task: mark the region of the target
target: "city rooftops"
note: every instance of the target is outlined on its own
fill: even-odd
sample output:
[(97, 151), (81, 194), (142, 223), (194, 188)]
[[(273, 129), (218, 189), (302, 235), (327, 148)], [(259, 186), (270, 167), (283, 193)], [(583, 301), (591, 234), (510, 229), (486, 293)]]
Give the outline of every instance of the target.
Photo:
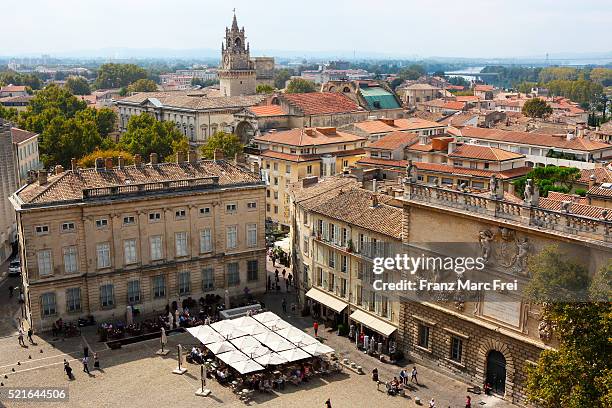
[(31, 139), (37, 136), (37, 134), (29, 131), (16, 128), (12, 127), (11, 130), (12, 142), (15, 144), (19, 144)]
[(39, 175), (39, 181), (27, 185), (14, 194), (22, 208), (42, 206), (82, 203), (99, 198), (104, 200), (149, 194), (170, 193), (191, 190), (217, 188), (225, 188), (261, 184), (261, 180), (253, 173), (223, 160), (194, 160), (193, 162), (183, 161), (177, 163), (142, 164), (116, 167), (106, 166), (102, 163), (96, 168), (68, 170), (59, 169), (52, 175)]
[(232, 96), (228, 97), (207, 97), (201, 94), (194, 94), (182, 92), (143, 92), (118, 100), (117, 104), (144, 105), (148, 103), (157, 108), (165, 107), (170, 108), (176, 108), (194, 110), (237, 109), (253, 106), (261, 103), (266, 97), (266, 95)]
[(326, 92), (314, 92), (310, 93), (283, 94), (278, 96), (290, 105), (296, 108), (305, 115), (333, 114), (336, 113), (346, 113), (360, 111), (365, 111), (359, 105), (344, 95), (343, 94)]
[(364, 132), (371, 134), (386, 133), (394, 131), (414, 131), (422, 129), (439, 128), (444, 128), (445, 125), (436, 122), (415, 117), (411, 118), (403, 118), (397, 119), (383, 118), (355, 123), (352, 125)]
[(526, 157), (524, 155), (492, 147), (469, 144), (464, 144), (456, 146), (458, 147), (447, 156), (454, 158), (461, 158), (494, 161), (503, 161), (521, 159)]
[(394, 131), (375, 141), (371, 142), (367, 145), (368, 148), (386, 150), (393, 150), (406, 147), (407, 146), (414, 143), (418, 140), (419, 136), (414, 133), (410, 133), (399, 131)]

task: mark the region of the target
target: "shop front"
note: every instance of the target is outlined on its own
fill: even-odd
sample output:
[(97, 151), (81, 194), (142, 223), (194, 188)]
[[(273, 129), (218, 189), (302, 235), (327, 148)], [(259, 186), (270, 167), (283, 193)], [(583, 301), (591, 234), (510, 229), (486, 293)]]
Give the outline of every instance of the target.
[(339, 324), (345, 323), (347, 319), (347, 315), (343, 312), (347, 307), (347, 302), (329, 294), (319, 289), (313, 287), (306, 293), (306, 297), (310, 299), (311, 313), (315, 319), (321, 319), (325, 322), (326, 326), (335, 327)]
[(394, 354), (396, 349), (394, 335), (397, 330), (397, 327), (376, 316), (361, 310), (355, 310), (349, 317), (351, 325), (356, 324), (355, 336), (357, 336), (354, 340), (357, 342), (358, 346), (372, 354)]

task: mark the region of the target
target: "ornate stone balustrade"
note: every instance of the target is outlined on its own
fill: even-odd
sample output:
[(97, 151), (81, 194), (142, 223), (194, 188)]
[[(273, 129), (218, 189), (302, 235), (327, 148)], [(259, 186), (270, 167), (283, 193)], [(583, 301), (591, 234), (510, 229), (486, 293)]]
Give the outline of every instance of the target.
[(216, 175), (209, 177), (203, 177), (169, 181), (145, 183), (133, 184), (127, 184), (115, 186), (93, 188), (83, 189), (83, 199), (90, 199), (107, 198), (127, 195), (142, 194), (164, 191), (177, 191), (201, 189), (210, 189), (218, 186), (219, 179)]
[(404, 186), (404, 200), (446, 207), (502, 219), (541, 229), (557, 231), (561, 233), (569, 234), (597, 240), (612, 242), (612, 221), (593, 218), (561, 211), (557, 211), (508, 201), (431, 185), (406, 182)]

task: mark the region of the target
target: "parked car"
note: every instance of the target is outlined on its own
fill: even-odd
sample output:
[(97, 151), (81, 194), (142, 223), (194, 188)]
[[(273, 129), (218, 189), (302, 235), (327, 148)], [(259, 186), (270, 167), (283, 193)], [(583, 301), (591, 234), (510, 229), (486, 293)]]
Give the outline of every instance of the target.
[(20, 259), (14, 259), (10, 261), (8, 271), (8, 275), (11, 276), (19, 276), (21, 273)]

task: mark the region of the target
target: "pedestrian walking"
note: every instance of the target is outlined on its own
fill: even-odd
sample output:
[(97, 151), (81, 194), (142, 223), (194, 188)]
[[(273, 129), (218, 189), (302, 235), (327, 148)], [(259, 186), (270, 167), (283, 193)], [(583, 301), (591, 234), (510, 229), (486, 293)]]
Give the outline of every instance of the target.
[(32, 336), (33, 336), (33, 330), (30, 326), (27, 332), (27, 336), (29, 340), (30, 343), (34, 345), (35, 343)]
[(283, 269), (282, 272), (283, 280), (285, 278), (286, 274), (286, 269)]
[(94, 369), (100, 369), (100, 364), (98, 356), (96, 352), (93, 353), (94, 365)]
[(84, 357), (82, 360), (83, 368), (83, 372), (87, 372), (85, 373), (90, 374), (90, 372), (88, 367), (89, 357)]
[(64, 359), (64, 370), (67, 375), (69, 380), (75, 379), (74, 378), (72, 373), (72, 369), (71, 367), (66, 359)]
[(271, 277), (272, 276), (268, 275), (267, 282), (267, 290), (270, 291), (271, 289), (272, 284), (271, 281)]
[(470, 396), (466, 396), (466, 399), (465, 408), (472, 408), (471, 399), (471, 397)]
[(286, 277), (285, 280), (286, 292), (289, 292), (289, 281)]
[(326, 399), (328, 400), (325, 403), (325, 408), (332, 408), (331, 401), (330, 403), (330, 399)]
[(435, 408), (435, 402), (434, 398), (432, 398), (429, 403), (429, 408)]
[(288, 275), (289, 285), (292, 286), (293, 284), (293, 276), (290, 272)]
[(12, 298), (13, 296), (14, 287), (13, 286), (9, 286), (8, 288), (9, 292), (9, 298)]
[(279, 273), (278, 269), (275, 269), (275, 281), (278, 282), (279, 278)]
[(282, 301), (282, 308), (284, 313), (287, 313), (287, 302), (285, 298), (283, 298)]
[(417, 385), (419, 385), (417, 376), (418, 374), (416, 366), (414, 366), (411, 373), (411, 377), (410, 382), (414, 381)]
[(22, 327), (19, 327), (18, 334), (18, 339), (19, 345), (23, 347), (27, 347), (24, 340), (24, 331)]
[(399, 374), (399, 376), (400, 380), (403, 385), (407, 385), (408, 381), (408, 375), (405, 369), (402, 369)]
[(314, 334), (316, 338), (318, 334), (319, 325), (317, 321), (316, 320), (313, 324)]

